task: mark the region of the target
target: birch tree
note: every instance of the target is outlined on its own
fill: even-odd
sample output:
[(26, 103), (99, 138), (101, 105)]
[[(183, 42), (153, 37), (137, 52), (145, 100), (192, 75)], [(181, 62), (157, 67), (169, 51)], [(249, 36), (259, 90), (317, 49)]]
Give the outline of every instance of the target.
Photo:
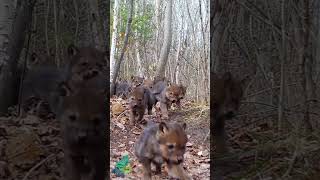
[(119, 4), (119, 0), (115, 0), (114, 4), (113, 13), (113, 19), (112, 36), (111, 48), (110, 57), (110, 81), (112, 81), (114, 72), (115, 62), (116, 49), (117, 39), (117, 29), (118, 21), (119, 9), (120, 5)]
[(164, 41), (161, 49), (160, 58), (159, 57), (160, 64), (157, 71), (156, 76), (158, 76), (163, 77), (165, 74), (165, 68), (168, 60), (168, 56), (170, 51), (172, 36), (172, 29), (171, 25), (172, 17), (172, 0), (168, 0), (166, 10), (164, 30)]

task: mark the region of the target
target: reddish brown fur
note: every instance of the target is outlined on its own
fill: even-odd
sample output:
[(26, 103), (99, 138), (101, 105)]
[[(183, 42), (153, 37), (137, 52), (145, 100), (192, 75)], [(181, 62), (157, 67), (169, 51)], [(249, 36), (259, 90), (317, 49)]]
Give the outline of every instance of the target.
[(145, 94), (145, 89), (142, 87), (135, 87), (137, 88), (133, 88), (132, 92), (130, 94), (130, 100), (129, 104), (130, 108), (130, 120), (132, 124), (136, 123), (138, 121), (139, 123), (142, 119), (145, 112), (145, 110), (147, 106), (147, 100)]
[(186, 124), (181, 125), (177, 123), (163, 123), (157, 124), (151, 124), (144, 130), (135, 146), (135, 154), (140, 162), (143, 166), (144, 172), (144, 179), (151, 179), (151, 163), (154, 163), (156, 166), (156, 173), (161, 173), (161, 166), (163, 162), (166, 162), (168, 168), (170, 173), (176, 177), (183, 179), (187, 179), (184, 170), (180, 168), (184, 160), (184, 155), (186, 148), (186, 144), (188, 140), (187, 136), (185, 132)]
[[(174, 163), (178, 163), (183, 160), (183, 156), (185, 151), (185, 146), (188, 140), (188, 139), (184, 131), (185, 127), (182, 127), (175, 124), (170, 127), (167, 125), (163, 123), (164, 124), (160, 124), (160, 131), (158, 135), (158, 139), (160, 144), (160, 150), (163, 158), (169, 160)], [(168, 145), (174, 145), (174, 150), (172, 153), (172, 151), (168, 149)], [(184, 126), (186, 126), (185, 123)]]
[(154, 82), (150, 79), (144, 79), (143, 84), (143, 85), (145, 88), (149, 88), (151, 91), (153, 88), (153, 86)]

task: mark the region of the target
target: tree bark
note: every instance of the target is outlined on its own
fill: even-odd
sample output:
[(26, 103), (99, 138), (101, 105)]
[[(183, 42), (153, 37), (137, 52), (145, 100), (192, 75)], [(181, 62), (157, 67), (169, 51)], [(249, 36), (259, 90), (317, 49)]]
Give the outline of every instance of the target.
[(91, 27), (92, 37), (95, 47), (96, 48), (100, 50), (104, 49), (103, 48), (102, 34), (100, 26), (101, 21), (98, 9), (98, 0), (91, 0), (90, 2), (89, 0), (90, 10), (90, 14), (89, 19)]
[(129, 16), (127, 22), (126, 30), (125, 34), (124, 45), (122, 50), (121, 53), (120, 57), (116, 63), (113, 76), (112, 78), (112, 82), (110, 90), (110, 94), (114, 94), (115, 86), (116, 79), (118, 75), (120, 69), (121, 63), (123, 60), (127, 45), (128, 45), (128, 41), (131, 28), (132, 17), (133, 11), (133, 0), (130, 0), (129, 5), (130, 5), (129, 9), (130, 8), (128, 16)]
[(160, 59), (160, 65), (156, 74), (156, 76), (163, 77), (164, 77), (165, 73), (165, 68), (168, 60), (168, 56), (170, 51), (172, 36), (172, 28), (171, 24), (172, 18), (172, 0), (168, 0), (168, 2), (166, 10), (166, 14), (164, 30), (164, 42), (162, 46), (159, 61)]
[(112, 81), (114, 73), (115, 63), (116, 46), (117, 42), (117, 29), (118, 21), (119, 9), (120, 5), (119, 4), (119, 0), (115, 0), (115, 2), (113, 10), (113, 21), (112, 38), (111, 46), (110, 59), (110, 80)]
[[(140, 47), (141, 43), (139, 42), (140, 40), (140, 36), (138, 35), (140, 35), (138, 31), (136, 31), (135, 34), (136, 40), (135, 44), (136, 48), (135, 47), (137, 61), (138, 69), (138, 76), (143, 77), (144, 75), (144, 73), (142, 67), (141, 53), (139, 52), (141, 52)], [(139, 15), (138, 8), (138, 3), (134, 4), (136, 5), (135, 12), (135, 16), (137, 19)]]
[[(7, 50), (4, 43), (1, 48), (6, 49), (6, 56), (2, 56), (0, 62), (1, 62), (0, 69), (0, 95), (1, 99), (0, 104), (0, 114), (6, 113), (9, 107), (16, 104), (18, 99), (19, 82), (18, 80), (19, 76), (18, 71), (18, 61), (21, 51), (23, 47), (26, 34), (27, 26), (31, 27), (33, 7), (34, 7), (36, 0), (22, 0), (17, 2), (19, 5), (16, 10), (16, 17), (13, 23), (12, 30), (7, 39), (8, 45)], [(8, 24), (4, 24), (4, 27), (9, 25)]]

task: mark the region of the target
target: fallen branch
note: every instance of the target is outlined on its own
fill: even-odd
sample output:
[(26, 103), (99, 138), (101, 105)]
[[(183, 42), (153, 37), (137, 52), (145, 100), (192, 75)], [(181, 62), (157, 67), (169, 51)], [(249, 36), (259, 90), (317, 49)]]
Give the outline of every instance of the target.
[(52, 154), (51, 155), (41, 161), (29, 170), (22, 180), (27, 180), (28, 176), (36, 169), (39, 167), (45, 162), (56, 155)]

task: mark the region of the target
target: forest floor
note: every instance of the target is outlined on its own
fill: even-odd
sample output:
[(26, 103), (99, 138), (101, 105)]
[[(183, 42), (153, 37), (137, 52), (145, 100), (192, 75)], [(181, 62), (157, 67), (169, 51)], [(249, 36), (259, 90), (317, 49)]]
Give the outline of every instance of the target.
[[(209, 149), (210, 145), (209, 138), (210, 127), (209, 118), (209, 106), (200, 106), (189, 102), (183, 101), (181, 110), (177, 110), (177, 109), (169, 111), (169, 118), (171, 122), (187, 122), (187, 130), (186, 130), (188, 137), (187, 149), (185, 155), (185, 160), (183, 165), (186, 171), (192, 179), (196, 180), (200, 179), (205, 180), (210, 179), (210, 164)], [(144, 125), (140, 125), (133, 126), (129, 125), (129, 112), (127, 100), (117, 99), (111, 99), (111, 105), (110, 109), (112, 109), (111, 114), (110, 149), (110, 173), (116, 164), (124, 154), (129, 154), (130, 164), (132, 168), (132, 173), (126, 174), (124, 178), (117, 177), (112, 173), (112, 179), (140, 179), (142, 168), (138, 161), (133, 153), (134, 151), (134, 145), (144, 128)], [(148, 121), (159, 122), (160, 118), (159, 113), (153, 111), (153, 115), (145, 115), (143, 120)], [(161, 175), (153, 175), (153, 179), (169, 179), (168, 175), (164, 169), (164, 164)]]
[[(274, 179), (295, 180), (320, 180), (320, 136), (319, 132), (309, 133), (302, 132), (303, 127), (297, 127), (296, 131), (300, 133), (293, 133), (293, 128), (291, 127), (290, 132), (281, 131), (280, 133), (276, 131), (276, 123), (272, 124), (272, 119), (264, 120), (263, 122), (249, 123), (240, 123), (236, 119), (225, 122), (228, 136), (228, 152), (224, 154), (216, 155), (213, 161), (215, 174), (214, 179), (220, 179), (241, 180), (270, 180)], [(290, 129), (284, 127), (282, 129)]]

